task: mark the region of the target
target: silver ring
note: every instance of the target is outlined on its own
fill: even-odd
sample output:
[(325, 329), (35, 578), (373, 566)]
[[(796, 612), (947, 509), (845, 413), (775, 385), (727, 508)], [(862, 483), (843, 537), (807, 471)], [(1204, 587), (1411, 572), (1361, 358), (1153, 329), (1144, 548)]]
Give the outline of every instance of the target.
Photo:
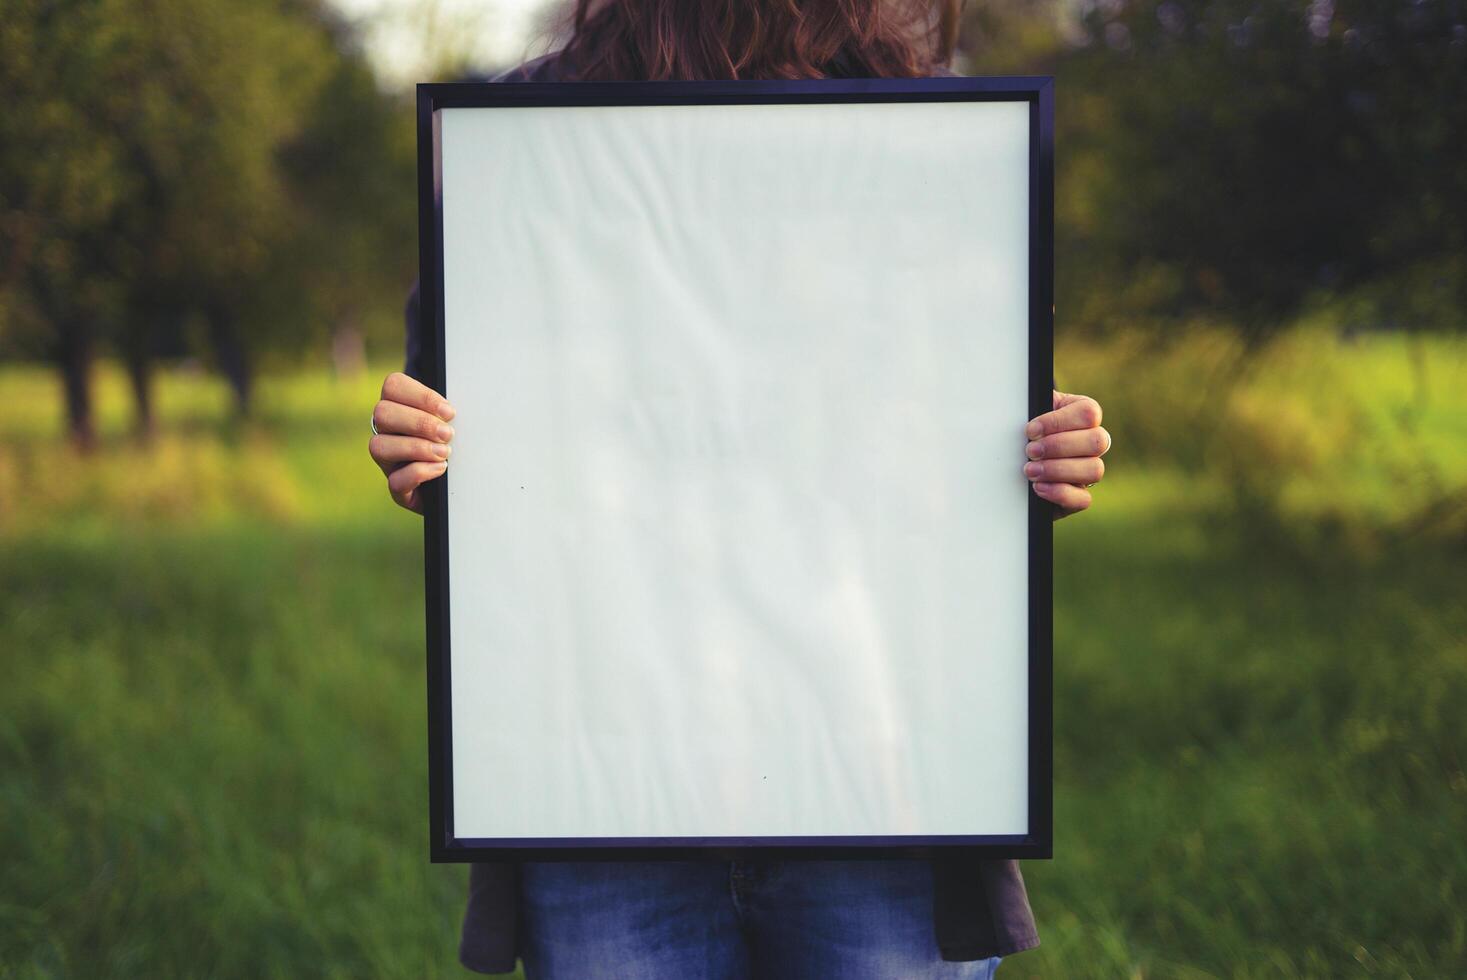
[(371, 423), (371, 430), (374, 435), (378, 435), (380, 434), (376, 425), (375, 420), (375, 415), (372, 416)]

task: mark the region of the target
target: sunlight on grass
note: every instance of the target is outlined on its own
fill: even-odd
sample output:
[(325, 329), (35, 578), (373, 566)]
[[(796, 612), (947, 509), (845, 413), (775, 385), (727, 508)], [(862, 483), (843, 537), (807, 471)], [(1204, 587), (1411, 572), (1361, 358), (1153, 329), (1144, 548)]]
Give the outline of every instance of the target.
[(395, 364), (345, 381), (317, 371), (262, 379), (257, 390), (258, 412), (248, 423), (233, 420), (227, 386), (212, 376), (174, 372), (160, 375), (157, 394), (159, 435), (146, 445), (129, 434), (132, 421), (125, 378), (114, 364), (97, 371), (99, 449), (83, 456), (66, 442), (59, 379), (41, 367), (12, 368), (0, 373), (0, 396), (6, 404), (28, 407), (0, 418), (0, 534), (119, 522), (203, 526), (250, 518), (278, 524), (313, 524), (386, 520), (394, 510), (377, 468), (367, 455), (370, 414), (383, 377)]

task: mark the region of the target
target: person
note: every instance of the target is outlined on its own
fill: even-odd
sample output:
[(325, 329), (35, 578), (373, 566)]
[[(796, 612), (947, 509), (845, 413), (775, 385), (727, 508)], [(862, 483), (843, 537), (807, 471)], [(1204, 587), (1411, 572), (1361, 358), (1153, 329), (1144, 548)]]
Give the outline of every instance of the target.
[[(483, 973), (511, 972), (520, 958), (530, 980), (790, 978), (991, 978), (1002, 958), (1039, 944), (1021, 872), (1016, 861), (962, 858), (877, 861), (571, 862), (480, 863), (472, 865), (458, 957), (465, 967)], [(949, 76), (960, 0), (576, 0), (570, 13), (566, 46), (494, 78), (496, 82)], [(421, 514), (420, 487), (445, 473), (453, 439), (453, 406), (424, 383), (416, 285), (407, 304), (406, 363), (386, 378), (372, 415), (371, 455), (383, 472), (393, 501)], [(1058, 518), (1088, 509), (1111, 441), (1094, 398), (1054, 391), (1052, 410), (1028, 422), (1021, 455), (1016, 437), (1015, 461)]]

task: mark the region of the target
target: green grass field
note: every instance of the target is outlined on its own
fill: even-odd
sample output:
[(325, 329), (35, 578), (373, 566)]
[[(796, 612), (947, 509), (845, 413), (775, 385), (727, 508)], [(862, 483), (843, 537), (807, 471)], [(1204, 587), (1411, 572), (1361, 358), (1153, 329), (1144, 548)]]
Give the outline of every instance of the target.
[[(1307, 332), (1266, 352), (1239, 375), (1225, 334), (1155, 351), (1120, 341), (1063, 347), (1060, 382), (1101, 397), (1117, 440), (1095, 510), (1057, 526), (1056, 641), (1057, 859), (1025, 864), (1044, 945), (1004, 963), (1002, 977), (1467, 977), (1467, 424), (1467, 344), (1377, 337), (1348, 344)], [(418, 519), (392, 506), (365, 451), (367, 415), (377, 380), (335, 381), (322, 373), (264, 380), (257, 422), (234, 426), (218, 383), (173, 372), (160, 380), (161, 436), (148, 448), (128, 438), (125, 384), (112, 368), (101, 376), (103, 448), (82, 460), (62, 440), (55, 379), (37, 368), (0, 369), (0, 784), (0, 977), (411, 977), (463, 975), (454, 959), (465, 872), (427, 863), (421, 544)]]

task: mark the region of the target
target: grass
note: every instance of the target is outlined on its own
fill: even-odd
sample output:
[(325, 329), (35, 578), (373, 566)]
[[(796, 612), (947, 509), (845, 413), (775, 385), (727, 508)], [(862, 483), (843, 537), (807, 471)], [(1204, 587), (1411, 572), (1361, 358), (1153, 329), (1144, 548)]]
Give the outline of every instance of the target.
[[(1056, 627), (1057, 860), (1025, 864), (1044, 945), (1004, 963), (1004, 977), (1467, 976), (1467, 605), (1462, 584), (1467, 538), (1457, 507), (1467, 483), (1467, 344), (1427, 340), (1425, 361), (1403, 338), (1367, 338), (1351, 345), (1306, 332), (1267, 352), (1241, 375), (1219, 371), (1233, 351), (1226, 334), (1203, 334), (1158, 352), (1124, 340), (1064, 346), (1060, 381), (1102, 397), (1118, 442), (1094, 512), (1058, 525)], [(309, 373), (265, 380), (256, 424), (232, 425), (222, 388), (210, 379), (170, 373), (159, 390), (162, 435), (148, 448), (128, 439), (124, 379), (110, 367), (100, 379), (102, 449), (81, 459), (61, 443), (56, 382), (44, 371), (15, 367), (0, 371), (0, 556), (0, 977), (462, 976), (454, 960), (464, 869), (427, 864), (420, 535), (416, 518), (393, 509), (364, 450), (375, 383)]]

